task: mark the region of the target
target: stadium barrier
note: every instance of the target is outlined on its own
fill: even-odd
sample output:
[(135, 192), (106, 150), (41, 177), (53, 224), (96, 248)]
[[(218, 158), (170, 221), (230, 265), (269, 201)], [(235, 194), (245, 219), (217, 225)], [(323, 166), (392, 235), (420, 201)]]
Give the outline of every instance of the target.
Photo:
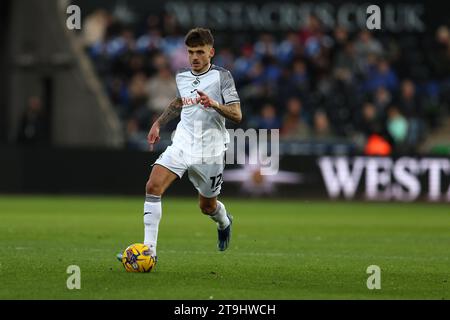
[[(277, 197), (307, 200), (312, 199), (332, 199), (386, 201), (413, 201), (450, 202), (450, 157), (409, 156), (389, 157), (345, 156), (296, 156), (290, 155), (280, 157), (280, 168), (278, 174), (263, 176), (257, 166), (243, 165), (227, 165), (224, 175), (223, 196), (244, 197)], [(3, 146), (0, 149), (0, 193), (73, 194), (93, 194), (142, 195), (152, 164), (160, 154), (125, 150), (121, 151), (105, 149), (86, 149)], [(187, 178), (186, 176), (168, 189), (168, 195), (183, 196), (194, 196), (196, 192)]]

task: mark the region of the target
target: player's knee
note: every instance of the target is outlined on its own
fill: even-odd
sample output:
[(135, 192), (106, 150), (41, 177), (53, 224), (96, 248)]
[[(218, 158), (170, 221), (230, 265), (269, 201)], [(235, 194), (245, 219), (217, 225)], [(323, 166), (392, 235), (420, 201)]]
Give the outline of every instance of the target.
[(216, 206), (212, 204), (206, 203), (200, 203), (200, 208), (203, 214), (208, 215), (212, 215), (216, 210)]
[(157, 196), (162, 196), (162, 195), (164, 191), (161, 185), (151, 180), (149, 180), (146, 185), (146, 193), (149, 194)]

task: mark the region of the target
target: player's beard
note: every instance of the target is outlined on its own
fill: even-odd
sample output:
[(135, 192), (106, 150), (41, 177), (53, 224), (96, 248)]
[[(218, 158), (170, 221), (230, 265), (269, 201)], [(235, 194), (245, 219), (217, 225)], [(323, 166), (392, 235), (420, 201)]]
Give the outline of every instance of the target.
[(197, 73), (200, 73), (205, 72), (209, 65), (209, 62), (204, 63), (204, 64), (199, 61), (195, 65), (193, 61), (191, 64), (191, 67), (193, 71)]

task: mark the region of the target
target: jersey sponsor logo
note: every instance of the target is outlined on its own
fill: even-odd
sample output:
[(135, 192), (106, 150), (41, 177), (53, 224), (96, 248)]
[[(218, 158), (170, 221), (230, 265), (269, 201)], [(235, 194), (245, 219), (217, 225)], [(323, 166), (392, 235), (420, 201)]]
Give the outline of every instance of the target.
[(188, 98), (190, 97), (182, 97), (182, 101), (184, 106), (186, 106), (195, 105), (199, 103), (201, 99), (200, 97)]

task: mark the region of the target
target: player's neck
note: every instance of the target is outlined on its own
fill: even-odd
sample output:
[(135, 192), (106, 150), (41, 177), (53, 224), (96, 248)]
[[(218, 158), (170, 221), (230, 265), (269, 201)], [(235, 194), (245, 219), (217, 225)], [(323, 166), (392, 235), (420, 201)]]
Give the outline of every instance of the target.
[(197, 75), (202, 74), (209, 70), (211, 67), (211, 63), (210, 63), (207, 65), (201, 70), (197, 72), (198, 71), (191, 70), (192, 74)]

